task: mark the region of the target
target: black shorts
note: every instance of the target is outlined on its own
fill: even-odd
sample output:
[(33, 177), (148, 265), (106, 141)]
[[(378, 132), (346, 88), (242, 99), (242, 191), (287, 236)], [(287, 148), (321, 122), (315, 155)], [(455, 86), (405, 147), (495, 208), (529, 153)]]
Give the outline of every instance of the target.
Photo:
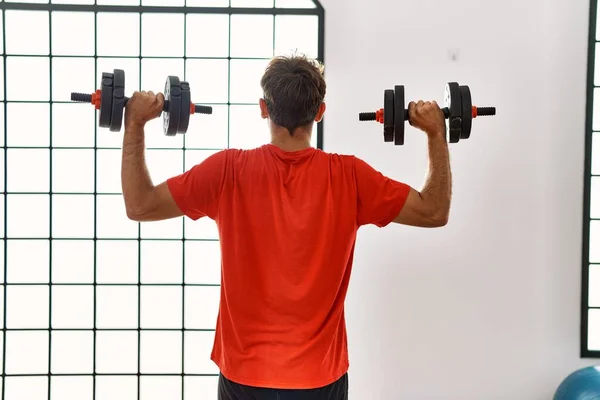
[(238, 384), (229, 380), (221, 374), (219, 377), (218, 390), (218, 400), (348, 400), (348, 375), (346, 374), (335, 382), (325, 387), (314, 389), (275, 389), (252, 387)]

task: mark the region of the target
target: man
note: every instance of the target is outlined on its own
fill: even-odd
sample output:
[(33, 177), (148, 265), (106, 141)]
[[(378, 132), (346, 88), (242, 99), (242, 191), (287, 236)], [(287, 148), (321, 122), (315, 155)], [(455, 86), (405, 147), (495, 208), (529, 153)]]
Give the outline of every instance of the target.
[(340, 400), (348, 398), (348, 361), (344, 303), (350, 277), (357, 229), (362, 225), (371, 224), (383, 227), (393, 222), (412, 226), (437, 227), (445, 225), (448, 219), (451, 195), (451, 176), (443, 113), (435, 102), (409, 103), (410, 123), (428, 134), (430, 167), (426, 183), (420, 192), (405, 184), (386, 177), (356, 157), (326, 153), (310, 146), (313, 125), (324, 117), (326, 85), (320, 65), (303, 57), (276, 57), (269, 64), (260, 82), (265, 96), (260, 101), (260, 115), (270, 123), (271, 143), (252, 150), (229, 149), (218, 152), (186, 172), (156, 186), (151, 181), (144, 160), (144, 125), (160, 115), (164, 99), (163, 94), (135, 93), (126, 107), (122, 167), (122, 185), (128, 218), (137, 221), (154, 221), (186, 216), (194, 220), (205, 217), (215, 220), (218, 225), (222, 255), (222, 280), (219, 314), (211, 359), (220, 367), (219, 400), (317, 399)]

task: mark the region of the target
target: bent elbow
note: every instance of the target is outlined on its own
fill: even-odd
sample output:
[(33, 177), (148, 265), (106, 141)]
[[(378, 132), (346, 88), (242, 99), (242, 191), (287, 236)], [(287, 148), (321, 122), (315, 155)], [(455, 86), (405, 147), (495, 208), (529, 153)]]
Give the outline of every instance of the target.
[(132, 221), (139, 222), (145, 222), (149, 211), (147, 205), (141, 204), (131, 204), (125, 201), (125, 209), (127, 218)]
[(123, 196), (126, 215), (129, 220), (136, 222), (146, 222), (149, 215), (155, 207), (156, 201), (156, 197), (152, 191), (148, 192), (138, 193), (134, 195)]
[(127, 207), (126, 210), (126, 214), (128, 219), (135, 222), (143, 222), (143, 214), (140, 210), (132, 208)]
[(434, 219), (433, 223), (434, 223), (433, 227), (440, 228), (438, 227), (443, 227), (447, 225), (449, 220), (448, 216), (442, 216), (444, 217), (439, 217), (435, 219)]
[(436, 227), (443, 227), (447, 225), (449, 221), (449, 212), (448, 210), (444, 210), (444, 212), (439, 213), (435, 214), (431, 219), (432, 225), (432, 227), (438, 228)]

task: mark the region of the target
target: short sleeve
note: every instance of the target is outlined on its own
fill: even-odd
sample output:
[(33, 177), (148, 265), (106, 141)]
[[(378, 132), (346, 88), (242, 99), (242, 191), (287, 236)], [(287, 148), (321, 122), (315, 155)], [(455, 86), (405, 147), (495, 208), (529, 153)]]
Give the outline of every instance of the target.
[(355, 174), (358, 196), (358, 226), (373, 224), (379, 227), (383, 227), (389, 224), (395, 219), (402, 209), (405, 203), (411, 189), (409, 185), (392, 179), (383, 175), (361, 159), (355, 157)]
[(202, 217), (207, 216), (212, 219), (216, 219), (220, 195), (225, 176), (225, 172), (227, 167), (227, 151), (224, 150), (212, 155), (183, 174), (173, 177), (167, 180), (167, 184), (174, 201), (185, 215), (193, 220), (197, 220)]

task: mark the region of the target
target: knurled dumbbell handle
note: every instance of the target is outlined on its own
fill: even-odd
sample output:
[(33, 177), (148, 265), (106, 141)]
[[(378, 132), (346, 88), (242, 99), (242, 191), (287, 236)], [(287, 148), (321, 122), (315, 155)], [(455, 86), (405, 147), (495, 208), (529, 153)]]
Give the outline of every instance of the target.
[[(77, 93), (73, 92), (75, 93), (71, 93), (71, 100), (77, 102), (88, 103), (92, 103), (92, 94)], [(208, 106), (204, 106), (199, 104), (193, 104), (192, 102), (192, 106), (190, 112), (192, 114), (196, 113), (201, 114), (212, 114), (212, 107)], [(163, 111), (169, 111), (169, 101), (165, 100), (163, 107)], [(126, 105), (130, 98), (124, 96), (124, 105)]]

